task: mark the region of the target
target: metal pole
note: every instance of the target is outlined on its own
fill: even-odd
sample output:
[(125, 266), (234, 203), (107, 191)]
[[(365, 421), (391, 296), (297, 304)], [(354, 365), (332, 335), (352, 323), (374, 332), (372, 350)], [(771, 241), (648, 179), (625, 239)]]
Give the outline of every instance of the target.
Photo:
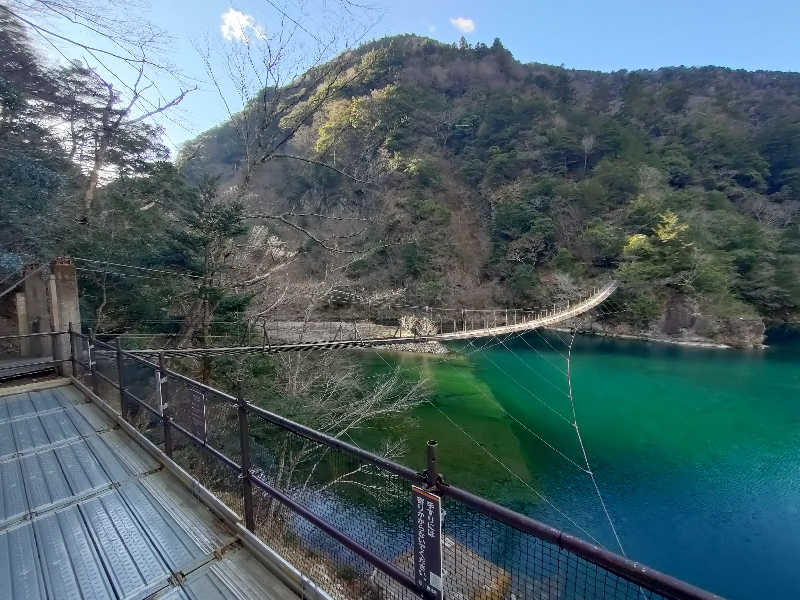
[(61, 354), (61, 350), (58, 337), (58, 334), (54, 327), (50, 333), (52, 353), (53, 365), (55, 371), (57, 375), (63, 375), (62, 363), (60, 361), (64, 358)]
[(429, 440), (426, 445), (427, 457), (427, 468), (425, 472), (426, 482), (428, 489), (437, 489), (438, 484), (441, 480), (438, 470), (438, 440)]
[(72, 376), (77, 378), (78, 372), (76, 369), (76, 355), (75, 351), (74, 338), (73, 323), (70, 321), (68, 325), (68, 332), (70, 348), (70, 358), (72, 369)]
[(89, 329), (88, 359), (89, 363), (92, 390), (95, 395), (98, 395), (98, 380), (96, 370), (95, 334), (93, 329)]
[(173, 453), (172, 426), (172, 414), (169, 405), (170, 398), (169, 391), (169, 383), (165, 355), (161, 351), (158, 358), (159, 368), (157, 375), (160, 395), (162, 406), (162, 420), (165, 452), (168, 457), (172, 458)]
[(255, 531), (254, 511), (253, 504), (251, 462), (248, 417), (248, 410), (246, 401), (241, 393), (241, 384), (239, 383), (238, 398), (239, 427), (241, 454), (241, 463), (242, 489), (244, 503), (245, 521), (246, 528), (251, 531)]
[(123, 375), (123, 360), (120, 341), (118, 336), (115, 341), (116, 355), (116, 359), (118, 376), (120, 403), (120, 408), (123, 419), (127, 421), (129, 420), (128, 408), (125, 393)]

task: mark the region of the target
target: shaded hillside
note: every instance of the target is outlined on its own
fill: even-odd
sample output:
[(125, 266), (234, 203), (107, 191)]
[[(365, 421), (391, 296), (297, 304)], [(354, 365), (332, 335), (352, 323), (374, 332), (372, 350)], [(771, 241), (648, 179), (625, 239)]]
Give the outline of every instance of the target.
[[(676, 68), (608, 74), (518, 63), (497, 39), (491, 47), (450, 46), (415, 36), (402, 36), (373, 42), (341, 58), (360, 71), (298, 129), (285, 152), (329, 164), (339, 171), (295, 160), (269, 161), (250, 172), (251, 206), (271, 210), (291, 208), (372, 218), (369, 241), (390, 241), (391, 245), (353, 264), (348, 273), (354, 286), (370, 289), (405, 287), (411, 300), (433, 305), (537, 305), (562, 296), (591, 281), (614, 276), (625, 282), (621, 295), (630, 310), (616, 317), (618, 330), (692, 334), (713, 339), (749, 337), (731, 330), (725, 320), (794, 318), (800, 304), (800, 74), (738, 71), (721, 68)], [(242, 179), (243, 147), (233, 123), (224, 123), (186, 145), (181, 160), (190, 177), (213, 171), (231, 185)], [(308, 88), (308, 78), (290, 90), (305, 102), (319, 90)], [(274, 128), (288, 128), (298, 112), (290, 106)]]

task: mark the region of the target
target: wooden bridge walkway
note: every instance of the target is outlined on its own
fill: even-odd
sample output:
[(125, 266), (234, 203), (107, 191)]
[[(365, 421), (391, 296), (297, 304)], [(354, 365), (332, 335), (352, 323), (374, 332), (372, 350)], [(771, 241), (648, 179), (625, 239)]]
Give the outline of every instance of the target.
[(354, 337), (350, 339), (342, 339), (306, 342), (227, 347), (189, 348), (154, 348), (139, 350), (130, 350), (131, 353), (154, 356), (163, 353), (168, 356), (224, 355), (228, 354), (271, 353), (333, 349), (392, 345), (413, 342), (436, 342), (491, 337), (523, 332), (557, 325), (586, 313), (598, 306), (614, 293), (618, 286), (618, 281), (613, 281), (598, 290), (591, 296), (574, 304), (567, 303), (562, 309), (555, 309), (517, 323), (488, 327), (468, 329), (464, 320), (464, 329), (447, 333), (439, 333), (425, 336), (417, 335), (406, 335), (363, 337), (354, 327)]

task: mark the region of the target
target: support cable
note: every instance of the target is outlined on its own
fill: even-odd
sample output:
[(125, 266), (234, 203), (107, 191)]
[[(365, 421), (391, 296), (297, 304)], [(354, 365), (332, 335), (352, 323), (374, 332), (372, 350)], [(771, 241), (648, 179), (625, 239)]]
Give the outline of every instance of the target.
[(434, 408), (444, 416), (446, 420), (463, 434), (475, 445), (496, 462), (505, 470), (554, 510), (595, 543), (602, 546), (602, 544), (596, 538), (561, 509), (557, 506), (546, 496), (527, 482), (517, 473), (507, 465), (454, 421), (439, 407), (431, 403)]
[(573, 424), (584, 459), (587, 472), (591, 479), (604, 513), (612, 531), (622, 555), (627, 558), (627, 556), (613, 520), (608, 510), (589, 462), (588, 456), (583, 442), (576, 414), (571, 377), (571, 354), (577, 328), (574, 328), (571, 337), (568, 349), (568, 357), (567, 366), (569, 394), (573, 418)]
[(205, 278), (201, 275), (192, 274), (175, 271), (156, 269), (118, 263), (101, 260), (90, 259), (79, 257), (75, 257), (74, 260), (102, 265), (117, 267), (134, 269), (138, 270), (163, 274), (168, 275), (201, 279)]
[(40, 272), (45, 267), (44, 263), (37, 268), (33, 270), (28, 273), (21, 279), (0, 293), (0, 299), (6, 295), (11, 292), (33, 275)]

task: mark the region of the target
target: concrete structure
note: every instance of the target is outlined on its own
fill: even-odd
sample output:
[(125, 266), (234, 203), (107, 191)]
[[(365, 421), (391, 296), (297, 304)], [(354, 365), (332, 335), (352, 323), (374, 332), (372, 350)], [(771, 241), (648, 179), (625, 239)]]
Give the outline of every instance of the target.
[[(25, 302), (29, 332), (36, 333), (51, 331), (50, 309), (48, 297), (47, 283), (42, 274), (41, 264), (36, 263), (25, 266), (24, 274), (25, 278), (24, 287)], [(47, 336), (40, 336), (31, 339), (30, 348), (30, 356), (39, 357), (52, 355), (52, 340)]]
[[(26, 302), (24, 293), (18, 292), (16, 295), (16, 310), (18, 334), (22, 336), (30, 334), (30, 328), (28, 318)], [(19, 341), (19, 351), (21, 357), (29, 357), (31, 354), (30, 339), (22, 337)]]
[[(50, 278), (51, 322), (53, 331), (66, 331), (71, 323), (74, 330), (80, 332), (81, 328), (78, 288), (74, 262), (69, 257), (59, 257), (52, 261)], [(69, 335), (61, 335), (54, 339), (53, 355), (56, 360), (70, 358)], [(67, 362), (63, 362), (60, 370), (66, 375), (71, 375), (71, 365)]]

